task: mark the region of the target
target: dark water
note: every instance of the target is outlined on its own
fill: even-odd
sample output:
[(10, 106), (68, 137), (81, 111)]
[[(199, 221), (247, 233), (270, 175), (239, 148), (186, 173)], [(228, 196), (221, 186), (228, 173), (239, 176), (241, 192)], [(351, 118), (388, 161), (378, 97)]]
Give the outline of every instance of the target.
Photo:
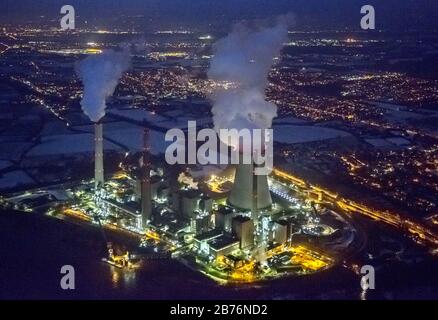
[[(0, 217), (0, 255), (0, 298), (5, 299), (360, 299), (361, 291), (358, 276), (343, 268), (339, 267), (306, 277), (283, 279), (265, 283), (261, 285), (241, 286), (223, 286), (215, 283), (201, 274), (191, 270), (174, 260), (147, 260), (141, 270), (129, 271), (118, 269), (100, 261), (103, 254), (103, 244), (99, 230), (92, 228), (86, 228), (50, 218), (26, 214), (2, 213)], [(395, 264), (378, 274), (376, 285), (378, 289), (367, 293), (367, 299), (438, 299), (437, 280), (437, 270), (435, 262), (412, 266)], [(76, 290), (62, 290), (60, 286), (60, 268), (67, 264), (75, 267)]]

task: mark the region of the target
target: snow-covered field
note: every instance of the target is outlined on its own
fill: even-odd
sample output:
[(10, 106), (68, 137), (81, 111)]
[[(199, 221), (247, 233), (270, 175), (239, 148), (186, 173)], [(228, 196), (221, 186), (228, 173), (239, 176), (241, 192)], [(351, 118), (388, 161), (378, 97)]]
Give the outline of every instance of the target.
[(27, 185), (34, 184), (35, 182), (32, 178), (27, 175), (24, 171), (20, 170), (15, 170), (17, 171), (13, 171), (0, 175), (0, 189), (7, 189), (17, 187), (23, 185)]
[(107, 113), (119, 116), (120, 116), (124, 118), (136, 121), (141, 121), (145, 120), (152, 123), (155, 123), (166, 120), (166, 118), (143, 109), (112, 109)]
[(408, 140), (402, 137), (395, 137), (391, 138), (387, 138), (386, 140), (395, 145), (400, 146), (407, 146), (411, 144), (412, 143)]
[(375, 147), (389, 147), (392, 145), (389, 142), (384, 139), (378, 138), (374, 139), (365, 139), (365, 141)]
[(338, 138), (348, 137), (352, 136), (347, 132), (343, 131), (334, 129), (317, 126), (286, 125), (278, 125), (274, 127), (274, 141), (282, 143), (292, 144), (312, 142)]
[[(395, 123), (400, 123), (402, 124), (406, 122), (411, 119), (426, 119), (430, 117), (438, 117), (438, 112), (430, 110), (422, 110), (420, 109), (418, 113), (410, 110), (406, 106), (386, 103), (381, 102), (377, 102), (373, 104), (384, 112), (384, 116), (386, 119)], [(421, 114), (421, 111), (426, 112)]]
[[(136, 152), (137, 151), (143, 150), (143, 139), (144, 131), (143, 127), (127, 122), (122, 121), (118, 122), (111, 122), (103, 124), (103, 135), (104, 137), (122, 145), (130, 151)], [(165, 134), (154, 130), (149, 130), (149, 143), (152, 153), (155, 154), (164, 153), (167, 147), (170, 143), (165, 142)], [(82, 131), (94, 133), (94, 125), (88, 125), (86, 126), (79, 126), (74, 128)]]
[[(42, 137), (42, 142), (30, 150), (27, 154), (27, 156), (51, 156), (67, 154), (84, 153), (90, 153), (94, 152), (94, 135), (89, 133), (85, 133), (81, 134), (76, 134), (58, 135), (46, 136)], [(105, 150), (118, 150), (121, 148), (105, 140), (104, 145)]]
[(42, 129), (41, 134), (42, 136), (49, 135), (54, 135), (67, 134), (71, 131), (66, 127), (65, 123), (59, 120), (54, 120), (45, 124), (43, 130)]
[[(145, 110), (141, 109), (114, 109), (107, 113), (119, 116), (129, 120), (140, 121), (144, 120), (156, 126), (166, 129), (178, 128), (185, 129), (188, 125), (188, 121), (196, 121), (197, 126), (202, 126), (207, 125), (212, 123), (211, 117), (201, 118), (196, 118), (185, 115), (182, 111), (178, 110), (172, 110), (176, 112), (167, 112), (162, 115), (155, 114)], [(167, 114), (170, 117), (166, 117)]]
[(0, 160), (0, 170), (6, 169), (7, 168), (11, 166), (13, 164), (9, 161), (5, 160)]
[[(143, 150), (143, 140), (144, 132), (143, 128), (138, 126), (132, 127), (133, 126), (123, 129), (106, 131), (106, 133), (104, 128), (104, 137), (112, 140), (125, 146), (131, 151), (139, 151)], [(154, 154), (164, 153), (167, 147), (171, 142), (165, 142), (165, 133), (149, 130), (149, 145), (151, 153)]]
[[(317, 126), (285, 125), (278, 125), (274, 127), (274, 140), (283, 143), (303, 143), (351, 136), (348, 132)], [(103, 131), (104, 137), (107, 138), (124, 146), (131, 151), (139, 151), (143, 149), (143, 128), (134, 124), (122, 121), (122, 122), (105, 123)], [(165, 133), (152, 130), (150, 130), (149, 142), (152, 154), (164, 153), (166, 149), (172, 142), (165, 142)], [(93, 126), (84, 126), (75, 128), (92, 133), (94, 129)]]
[(385, 148), (397, 146), (399, 147), (402, 146), (407, 146), (411, 144), (412, 143), (408, 140), (402, 137), (395, 137), (391, 138), (381, 138), (369, 139), (365, 139), (366, 142), (374, 146), (375, 147)]
[(308, 123), (308, 121), (296, 118), (291, 116), (286, 116), (288, 117), (279, 118), (275, 118), (273, 122), (274, 125), (279, 124), (301, 124)]
[[(73, 126), (72, 130), (82, 131), (83, 133), (48, 135), (42, 137), (42, 142), (38, 145), (32, 148), (27, 154), (27, 156), (49, 156), (64, 155), (79, 153), (92, 153), (94, 150), (94, 125)], [(106, 122), (103, 127), (103, 133), (105, 140), (104, 147), (106, 151), (110, 150), (123, 151), (124, 147), (128, 150), (134, 152), (143, 150), (143, 140), (144, 130), (141, 126), (125, 121), (115, 121), (113, 122)], [(278, 142), (291, 144), (311, 142), (344, 137), (350, 137), (349, 133), (343, 131), (317, 126), (284, 124), (274, 126), (274, 140)], [(165, 133), (154, 130), (149, 130), (149, 143), (150, 149), (153, 154), (157, 154), (164, 153), (166, 149), (172, 142), (165, 142)], [(157, 116), (156, 120), (162, 120), (158, 122), (152, 122), (156, 125), (165, 124), (174, 129), (173, 121), (163, 120), (163, 116)], [(134, 114), (145, 115), (146, 111), (132, 109)], [(182, 117), (178, 121), (186, 122), (190, 119), (186, 117)], [(47, 130), (53, 134), (53, 130), (56, 126)]]
[(3, 140), (0, 144), (0, 159), (15, 160), (19, 160), (20, 158), (27, 149), (32, 145), (31, 143), (23, 142), (11, 142), (13, 141), (3, 142)]

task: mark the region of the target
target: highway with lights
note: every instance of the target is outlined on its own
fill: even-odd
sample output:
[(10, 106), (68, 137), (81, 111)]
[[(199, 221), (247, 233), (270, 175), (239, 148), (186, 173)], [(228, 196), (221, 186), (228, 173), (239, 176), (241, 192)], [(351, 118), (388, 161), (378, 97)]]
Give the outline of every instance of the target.
[(421, 223), (407, 218), (403, 218), (398, 214), (385, 211), (374, 210), (350, 200), (343, 198), (332, 192), (317, 186), (310, 185), (303, 180), (293, 175), (277, 169), (273, 169), (273, 177), (287, 182), (291, 184), (293, 189), (308, 195), (313, 195), (315, 201), (326, 202), (335, 205), (349, 215), (359, 214), (399, 229), (406, 233), (419, 243), (428, 245), (434, 247), (438, 246), (438, 234)]

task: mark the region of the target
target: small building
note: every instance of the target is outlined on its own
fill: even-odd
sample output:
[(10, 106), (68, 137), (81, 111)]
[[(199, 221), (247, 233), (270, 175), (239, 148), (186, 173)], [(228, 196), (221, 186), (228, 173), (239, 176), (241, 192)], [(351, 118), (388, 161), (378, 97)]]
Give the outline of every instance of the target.
[(172, 208), (175, 212), (179, 212), (180, 210), (181, 205), (180, 196), (178, 192), (174, 192), (173, 194), (172, 192), (172, 199), (171, 204), (172, 202)]
[(203, 195), (200, 200), (199, 205), (199, 210), (203, 212), (211, 212), (213, 208), (213, 199), (206, 195)]
[(162, 185), (157, 190), (156, 199), (168, 199), (170, 194), (170, 188), (166, 186)]
[(231, 254), (233, 251), (238, 250), (240, 245), (240, 241), (238, 239), (227, 234), (224, 234), (214, 239), (210, 242), (209, 241), (210, 249), (210, 254), (214, 256), (216, 258), (227, 255)]
[(194, 245), (195, 249), (204, 253), (209, 256), (210, 252), (209, 241), (211, 241), (218, 237), (219, 237), (223, 234), (222, 230), (216, 229), (214, 229), (207, 232), (198, 235), (194, 237)]
[(198, 208), (199, 201), (198, 198), (192, 197), (194, 198), (184, 197), (181, 200), (181, 212), (183, 216), (187, 218), (191, 218), (195, 216), (195, 211), (198, 210), (199, 206)]
[(221, 230), (232, 233), (232, 219), (239, 214), (230, 207), (228, 206), (220, 206), (216, 212), (215, 213), (215, 227)]
[(224, 256), (224, 262), (229, 266), (233, 268), (233, 269), (242, 267), (248, 262), (243, 258), (238, 256), (234, 256), (234, 255), (229, 254)]
[(173, 195), (173, 209), (181, 214), (185, 218), (193, 218), (195, 215), (195, 211), (199, 211), (199, 203), (202, 196), (198, 190), (190, 189), (188, 190), (180, 190)]
[(196, 249), (207, 255), (212, 256), (216, 258), (222, 256), (228, 255), (234, 251), (239, 249), (240, 243), (238, 239), (228, 234), (224, 234), (221, 230), (215, 229), (207, 232), (196, 236), (194, 239), (194, 244)]
[(254, 224), (251, 218), (244, 216), (240, 215), (233, 218), (232, 221), (232, 231), (235, 236), (239, 239), (240, 243), (240, 249), (244, 249), (250, 247), (254, 245)]
[(151, 197), (152, 199), (156, 199), (158, 196), (159, 190), (164, 187), (165, 187), (165, 182), (162, 177), (158, 176), (159, 175), (155, 175), (150, 178), (151, 193)]
[(201, 234), (206, 232), (213, 228), (212, 218), (211, 214), (201, 214), (203, 215), (198, 215), (195, 217), (191, 219), (191, 227), (192, 231), (196, 234)]
[(144, 226), (142, 222), (141, 208), (139, 203), (131, 201), (125, 203), (121, 203), (111, 199), (102, 199), (103, 204), (108, 207), (114, 212), (115, 212), (118, 217), (124, 217), (126, 221), (130, 221), (131, 225), (139, 229), (143, 228)]
[(282, 244), (288, 241), (289, 230), (287, 229), (290, 229), (290, 223), (285, 220), (278, 220), (273, 223), (272, 234), (273, 241), (277, 243)]

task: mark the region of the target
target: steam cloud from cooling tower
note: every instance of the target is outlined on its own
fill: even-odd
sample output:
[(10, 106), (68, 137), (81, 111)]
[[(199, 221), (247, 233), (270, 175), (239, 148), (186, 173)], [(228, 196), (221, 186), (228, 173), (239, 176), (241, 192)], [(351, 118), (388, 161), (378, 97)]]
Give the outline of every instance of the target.
[(215, 43), (214, 48), (214, 54), (207, 77), (216, 82), (233, 82), (237, 87), (227, 90), (218, 88), (212, 95), (213, 104), (212, 113), (216, 131), (223, 129), (265, 129), (271, 127), (273, 118), (277, 116), (277, 106), (266, 100), (265, 90), (268, 82), (268, 75), (274, 62), (274, 58), (279, 55), (284, 42), (288, 39), (288, 26), (285, 19), (273, 27), (266, 28), (255, 31), (241, 25), (236, 26), (231, 34)]
[[(267, 129), (271, 127), (273, 118), (277, 116), (277, 106), (266, 100), (265, 92), (268, 82), (268, 75), (274, 63), (274, 58), (279, 55), (282, 47), (288, 38), (288, 25), (285, 18), (274, 26), (257, 30), (251, 30), (241, 25), (236, 26), (231, 34), (217, 42), (214, 47), (214, 55), (208, 73), (210, 79), (218, 83), (231, 82), (231, 89), (218, 89), (212, 94), (213, 106), (212, 110), (215, 129), (218, 133), (221, 129), (235, 129), (239, 130), (246, 129)], [(254, 164), (241, 164), (237, 165), (233, 188), (228, 198), (228, 203), (235, 207), (246, 210), (251, 210), (253, 221), (257, 224), (258, 210), (269, 208), (272, 204), (266, 175), (254, 176)], [(249, 146), (239, 145), (241, 141), (222, 141), (234, 147), (238, 147), (242, 154), (249, 152)]]
[(76, 71), (83, 83), (84, 87), (83, 97), (81, 101), (82, 110), (93, 122), (97, 122), (105, 115), (106, 103), (107, 98), (113, 94), (123, 73), (130, 67), (130, 57), (129, 50), (125, 49), (121, 51), (108, 50), (98, 55), (93, 55), (86, 58), (77, 65)]

